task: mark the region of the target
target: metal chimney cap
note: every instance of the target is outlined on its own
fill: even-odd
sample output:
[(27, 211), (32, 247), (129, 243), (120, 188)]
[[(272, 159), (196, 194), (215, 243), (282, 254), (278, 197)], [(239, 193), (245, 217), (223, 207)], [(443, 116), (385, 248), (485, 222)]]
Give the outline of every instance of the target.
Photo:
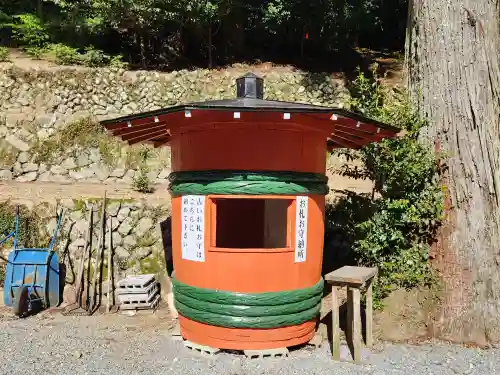
[(264, 82), (262, 78), (250, 72), (236, 79), (237, 91), (237, 98), (244, 98), (263, 99), (264, 95), (264, 90), (263, 86)]

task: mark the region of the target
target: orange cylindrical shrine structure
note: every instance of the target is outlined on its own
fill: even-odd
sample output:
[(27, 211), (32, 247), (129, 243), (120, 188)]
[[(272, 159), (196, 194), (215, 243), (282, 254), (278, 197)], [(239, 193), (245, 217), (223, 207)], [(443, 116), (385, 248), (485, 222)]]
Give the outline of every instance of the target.
[[(257, 293), (299, 289), (314, 286), (321, 278), (323, 238), (324, 195), (303, 195), (308, 204), (305, 215), (307, 219), (306, 258), (305, 262), (295, 262), (297, 195), (241, 195), (207, 195), (204, 204), (205, 262), (194, 262), (182, 259), (182, 195), (172, 199), (172, 238), (175, 273), (178, 280), (196, 287), (247, 293)], [(262, 121), (269, 114), (244, 113), (245, 123), (241, 125), (216, 127), (209, 122), (204, 128), (182, 134), (172, 142), (172, 166), (174, 171), (198, 171), (221, 170), (324, 172), (326, 159), (325, 146), (326, 133), (305, 128), (277, 130), (275, 123)], [(268, 329), (227, 328), (208, 325), (181, 316), (179, 317), (182, 335), (190, 341), (218, 348), (239, 349), (257, 349), (293, 346), (310, 340), (314, 336), (316, 320), (310, 320), (298, 325)], [(266, 223), (274, 238), (270, 234), (266, 233)]]
[(322, 287), (322, 263), (326, 185), (325, 166), (328, 148), (343, 147), (358, 148), (369, 142), (395, 135), (397, 129), (336, 109), (300, 104), (263, 100), (263, 79), (250, 74), (237, 80), (238, 99), (191, 104), (103, 122), (108, 129), (130, 143), (152, 142), (157, 146), (170, 143), (173, 172), (171, 176), (172, 208), (172, 243), (174, 267), (174, 296), (178, 309), (182, 337), (195, 343), (223, 349), (268, 349), (293, 346), (307, 342), (313, 337), (318, 317)]

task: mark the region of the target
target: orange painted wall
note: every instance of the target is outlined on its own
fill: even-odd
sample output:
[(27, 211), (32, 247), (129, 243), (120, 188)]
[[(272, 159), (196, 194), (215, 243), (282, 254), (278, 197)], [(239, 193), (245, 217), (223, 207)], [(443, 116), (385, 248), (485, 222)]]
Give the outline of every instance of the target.
[[(181, 198), (177, 197), (172, 200), (172, 222), (174, 267), (176, 271), (176, 277), (181, 281), (190, 285), (198, 287), (251, 293), (305, 288), (316, 284), (320, 278), (321, 272), (324, 231), (324, 196), (310, 196), (308, 208), (307, 256), (306, 262), (296, 264), (294, 260), (295, 242), (295, 201), (290, 205), (288, 214), (292, 247), (280, 249), (227, 249), (215, 248), (212, 244), (212, 239), (215, 239), (215, 208), (210, 198), (215, 197), (209, 195), (205, 205), (205, 262), (186, 261), (182, 259), (181, 240)], [(295, 196), (282, 196), (281, 199), (295, 199)], [(248, 196), (247, 199), (262, 198), (262, 196)]]
[(201, 130), (197, 130), (176, 134), (171, 142), (172, 171), (232, 169), (286, 171), (295, 171), (325, 173), (326, 163), (326, 135), (321, 132), (306, 132), (295, 130), (280, 130), (270, 126), (254, 124), (234, 125), (230, 124), (225, 126), (209, 125)]
[[(324, 216), (325, 196), (308, 196), (307, 253), (305, 262), (295, 263), (296, 196), (240, 196), (221, 196), (207, 195), (205, 202), (205, 224), (204, 228), (205, 262), (182, 260), (181, 238), (182, 234), (182, 197), (172, 198), (172, 240), (174, 267), (177, 279), (182, 282), (197, 287), (247, 293), (253, 293), (301, 289), (315, 285), (321, 278), (324, 231)], [(173, 171), (227, 170), (254, 170), (312, 172), (324, 174), (326, 166), (326, 136), (322, 131), (298, 129), (292, 126), (287, 130), (284, 125), (254, 124), (250, 123), (236, 124), (205, 124), (174, 134), (171, 144), (172, 166)], [(262, 210), (254, 209), (255, 218), (247, 212), (252, 200), (266, 198), (291, 200), (287, 214), (287, 246), (283, 248), (261, 249), (216, 248), (216, 227), (225, 223), (216, 221), (216, 198), (239, 199), (248, 199), (249, 203), (241, 206), (236, 214), (247, 216), (242, 220), (261, 220)], [(209, 326), (180, 316), (181, 333), (187, 339), (200, 344), (229, 349), (263, 349), (297, 345), (308, 341), (314, 334), (315, 320), (296, 326), (271, 329), (234, 329)], [(229, 233), (228, 236), (238, 236), (238, 233)], [(260, 221), (258, 226), (264, 227)], [(230, 210), (235, 208), (221, 208)]]

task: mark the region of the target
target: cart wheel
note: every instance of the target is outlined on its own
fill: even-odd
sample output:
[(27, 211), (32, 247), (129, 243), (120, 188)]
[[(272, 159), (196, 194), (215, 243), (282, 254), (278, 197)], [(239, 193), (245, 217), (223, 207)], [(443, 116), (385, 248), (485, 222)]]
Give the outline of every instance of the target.
[(29, 302), (29, 290), (27, 286), (22, 286), (17, 288), (14, 294), (13, 308), (15, 316), (21, 317), (28, 312)]

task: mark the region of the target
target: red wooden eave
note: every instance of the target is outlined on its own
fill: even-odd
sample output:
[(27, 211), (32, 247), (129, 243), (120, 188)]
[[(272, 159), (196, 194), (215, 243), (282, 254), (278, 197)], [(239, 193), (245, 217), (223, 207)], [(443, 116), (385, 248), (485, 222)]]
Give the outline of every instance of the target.
[(285, 129), (290, 126), (316, 128), (320, 131), (331, 130), (331, 135), (326, 139), (328, 149), (343, 148), (359, 149), (372, 142), (378, 142), (385, 138), (394, 138), (398, 133), (400, 129), (377, 122), (343, 110), (320, 107), (316, 110), (288, 112), (282, 109), (272, 109), (260, 110), (241, 108), (222, 109), (204, 108), (191, 108), (187, 106), (179, 106), (163, 110), (145, 113), (105, 121), (101, 122), (109, 132), (130, 144), (143, 143), (152, 143), (156, 147), (167, 145), (171, 137), (195, 127), (211, 124), (215, 126), (229, 126), (237, 124), (264, 124), (268, 126)]

